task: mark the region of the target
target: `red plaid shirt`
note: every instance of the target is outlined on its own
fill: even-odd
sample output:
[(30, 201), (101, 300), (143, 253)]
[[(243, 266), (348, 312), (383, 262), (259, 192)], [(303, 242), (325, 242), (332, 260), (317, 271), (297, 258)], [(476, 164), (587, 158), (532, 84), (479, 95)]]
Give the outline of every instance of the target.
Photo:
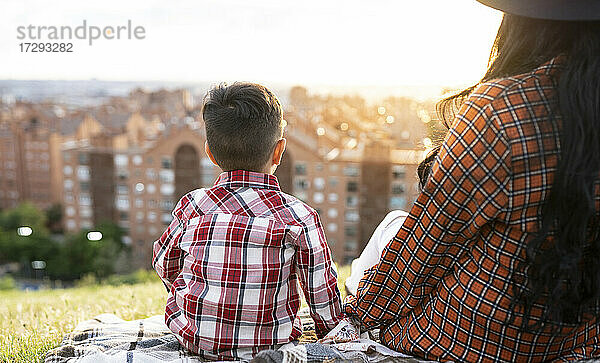
[[(513, 324), (508, 324), (513, 278), (518, 273), (526, 282), (526, 276), (515, 269), (519, 261), (524, 261), (527, 243), (539, 229), (541, 208), (550, 191), (559, 155), (559, 120), (549, 117), (550, 110), (556, 107), (556, 84), (560, 69), (560, 59), (555, 59), (530, 73), (481, 84), (463, 105), (448, 134), (432, 170), (432, 174), (402, 227), (386, 248), (379, 263), (366, 273), (360, 283), (356, 299), (350, 298), (345, 307), (347, 313), (354, 314), (368, 327), (381, 327), (380, 336), (383, 343), (396, 350), (431, 360), (476, 361), (541, 361), (559, 359), (569, 360), (600, 356), (600, 323), (596, 315), (578, 325), (561, 325), (556, 333), (551, 326), (534, 333), (521, 331), (518, 327), (523, 317), (518, 314)], [(532, 312), (532, 322), (540, 319), (542, 308), (539, 304)], [(600, 181), (596, 181), (596, 201), (600, 206)]]
[(154, 246), (153, 266), (169, 290), (165, 316), (166, 322), (185, 347), (206, 357), (222, 359), (238, 358), (250, 350), (253, 354), (297, 338), (302, 334), (302, 328), (297, 314), (300, 304), (299, 281), (315, 323), (317, 335), (322, 336), (335, 326), (342, 316), (336, 269), (331, 259), (324, 232), (317, 213), (303, 202), (282, 192), (275, 176), (259, 173), (238, 170), (221, 174), (213, 187), (190, 192), (181, 199), (173, 211), (174, 220)]

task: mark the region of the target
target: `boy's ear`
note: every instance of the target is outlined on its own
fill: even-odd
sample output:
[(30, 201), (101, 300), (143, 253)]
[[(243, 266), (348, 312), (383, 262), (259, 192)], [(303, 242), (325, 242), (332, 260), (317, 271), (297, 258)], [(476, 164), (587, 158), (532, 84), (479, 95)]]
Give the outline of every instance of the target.
[(275, 146), (272, 158), (272, 161), (273, 165), (280, 165), (284, 152), (286, 148), (286, 144), (287, 142), (285, 138), (281, 138), (283, 139), (278, 140)]
[(219, 167), (218, 163), (216, 161), (212, 153), (209, 148), (208, 142), (206, 140), (205, 143), (205, 152), (211, 161), (214, 165)]

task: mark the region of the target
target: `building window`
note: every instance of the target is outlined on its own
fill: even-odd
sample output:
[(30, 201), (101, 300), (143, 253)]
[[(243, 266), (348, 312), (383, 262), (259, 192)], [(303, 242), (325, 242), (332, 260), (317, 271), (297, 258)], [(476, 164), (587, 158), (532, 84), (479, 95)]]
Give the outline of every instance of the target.
[[(78, 156), (78, 161), (79, 165), (88, 165), (89, 161), (89, 155), (86, 153), (79, 153)], [(66, 161), (66, 158), (65, 159)]]
[(358, 183), (354, 181), (351, 181), (347, 183), (347, 191), (350, 192), (358, 192)]
[(346, 252), (356, 252), (358, 247), (358, 244), (356, 240), (346, 240), (344, 244), (344, 248)]
[(138, 155), (136, 155), (132, 157), (133, 164), (137, 166), (142, 164), (143, 158), (142, 160), (142, 156)]
[(393, 194), (397, 195), (402, 194), (405, 192), (405, 188), (404, 184), (399, 183), (396, 183), (392, 184), (392, 194)]
[(173, 201), (168, 199), (164, 199), (160, 201), (160, 206), (163, 211), (170, 211), (173, 209), (174, 205)]
[(332, 188), (337, 188), (339, 181), (337, 177), (330, 177), (329, 180), (329, 187)]
[(325, 198), (324, 199), (324, 194), (320, 192), (316, 192), (318, 193), (314, 193), (313, 200), (314, 202), (318, 204), (323, 203)]
[(64, 175), (72, 175), (73, 171), (72, 167), (68, 165), (64, 167), (63, 170)]
[(66, 223), (66, 226), (68, 230), (75, 230), (77, 226), (75, 220), (68, 219)]
[(166, 225), (170, 224), (173, 218), (171, 214), (169, 213), (163, 213), (161, 216), (161, 222)]
[(122, 212), (119, 212), (119, 219), (122, 220), (127, 220), (129, 219), (129, 215), (128, 212), (124, 211), (120, 211)]
[(116, 199), (115, 205), (118, 211), (119, 210), (129, 210), (130, 206), (129, 199), (127, 196), (117, 196)]
[(91, 208), (88, 206), (81, 206), (79, 209), (79, 210), (81, 217), (86, 218), (91, 218), (93, 214), (92, 208)]
[(77, 171), (78, 179), (86, 181), (89, 180), (90, 176), (90, 170), (88, 166), (78, 166)]
[(346, 199), (346, 206), (352, 208), (354, 208), (358, 206), (358, 197), (356, 196), (348, 196)]
[(389, 208), (393, 210), (406, 208), (405, 207), (406, 205), (406, 199), (403, 197), (391, 197), (390, 200), (389, 204)]
[(327, 214), (329, 218), (336, 218), (338, 216), (338, 212), (336, 208), (331, 208), (329, 209)]
[(346, 226), (345, 229), (345, 236), (350, 237), (355, 237), (357, 234), (357, 230), (356, 226)]
[(117, 175), (118, 179), (119, 180), (123, 181), (128, 179), (128, 171), (124, 169), (121, 169), (117, 171)]
[(144, 217), (144, 213), (140, 211), (136, 213), (136, 221), (139, 222), (143, 222)]
[(148, 169), (146, 169), (146, 177), (150, 180), (155, 180), (156, 178), (156, 173), (154, 169), (150, 168)]
[(150, 194), (154, 194), (156, 190), (156, 188), (154, 184), (148, 184), (147, 188), (147, 192)]
[(296, 163), (295, 166), (295, 174), (298, 175), (306, 175), (307, 173), (307, 168), (305, 163)]
[(296, 178), (294, 182), (295, 186), (295, 189), (300, 190), (305, 190), (310, 188), (310, 182), (307, 180), (303, 178)]
[(82, 181), (81, 183), (80, 181), (80, 191), (83, 192), (89, 192), (90, 190), (90, 183), (86, 181), (87, 182)]
[(359, 220), (359, 213), (355, 210), (350, 210), (345, 212), (345, 221), (350, 222), (358, 222)]
[(126, 155), (119, 154), (114, 156), (114, 163), (116, 167), (127, 167), (128, 165), (128, 156)]
[(73, 181), (69, 179), (65, 179), (67, 180), (64, 180), (64, 189), (67, 191), (71, 191), (73, 187)]
[(70, 206), (65, 209), (65, 214), (70, 217), (74, 216), (76, 212), (75, 208), (71, 206)]
[(117, 194), (126, 195), (128, 194), (129, 190), (128, 191), (128, 186), (124, 184), (117, 184), (116, 189)]
[(332, 233), (333, 233), (337, 232), (338, 228), (337, 224), (335, 223), (328, 223), (327, 226), (327, 230)]
[(338, 172), (339, 168), (338, 164), (332, 163), (330, 163), (329, 166), (329, 171), (334, 173)]
[(318, 190), (323, 190), (325, 186), (325, 179), (320, 177), (316, 177), (318, 178), (314, 178), (313, 184), (314, 182), (314, 187)]
[(173, 183), (174, 181), (174, 174), (173, 170), (161, 170), (159, 173), (159, 177), (161, 182), (164, 183)]
[(329, 193), (328, 196), (328, 201), (331, 203), (336, 203), (338, 200), (338, 194), (336, 193)]
[(316, 163), (315, 166), (315, 171), (318, 172), (322, 172), (324, 169), (324, 167), (322, 163)]
[(160, 191), (162, 195), (167, 195), (169, 196), (174, 194), (175, 190), (175, 188), (173, 184), (162, 184), (160, 187)]
[(346, 177), (347, 176), (355, 177), (359, 175), (359, 167), (355, 165), (349, 165), (345, 167), (344, 166), (343, 173)]
[(405, 177), (406, 173), (406, 167), (403, 165), (393, 165), (392, 168), (392, 174), (394, 179), (402, 179)]
[(157, 217), (155, 212), (148, 212), (147, 217), (147, 219), (151, 222), (155, 222)]
[(172, 162), (171, 158), (167, 156), (163, 156), (161, 160), (161, 165), (162, 169), (172, 169)]
[(91, 197), (87, 194), (81, 194), (79, 197), (79, 205), (84, 206), (91, 206), (92, 202)]

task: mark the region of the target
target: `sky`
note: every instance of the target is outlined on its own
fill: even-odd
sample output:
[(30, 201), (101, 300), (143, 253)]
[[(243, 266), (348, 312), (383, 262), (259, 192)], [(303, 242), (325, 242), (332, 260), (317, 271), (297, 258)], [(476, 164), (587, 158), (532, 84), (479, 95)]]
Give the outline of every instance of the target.
[[(212, 82), (240, 80), (284, 84), (323, 85), (338, 87), (366, 85), (386, 87), (405, 86), (460, 86), (476, 82), (484, 72), (491, 46), (501, 18), (501, 13), (470, 0), (200, 0), (159, 1), (155, 0), (114, 0), (92, 1), (70, 0), (0, 0), (0, 79), (80, 79)], [(133, 26), (144, 26), (146, 38), (139, 40), (97, 40), (91, 47), (85, 40), (73, 40), (73, 53), (28, 53), (20, 51), (19, 44), (26, 41), (17, 39), (19, 26), (81, 26), (83, 22), (101, 27), (125, 25), (131, 19)]]

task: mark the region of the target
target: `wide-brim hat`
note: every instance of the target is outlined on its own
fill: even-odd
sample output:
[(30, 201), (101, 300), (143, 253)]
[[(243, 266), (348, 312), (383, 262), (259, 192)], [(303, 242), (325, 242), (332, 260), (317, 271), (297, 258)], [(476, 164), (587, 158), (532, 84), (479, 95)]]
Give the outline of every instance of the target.
[(585, 21), (600, 20), (600, 0), (476, 0), (481, 3), (488, 6), (504, 12), (510, 14), (533, 18), (555, 20)]

